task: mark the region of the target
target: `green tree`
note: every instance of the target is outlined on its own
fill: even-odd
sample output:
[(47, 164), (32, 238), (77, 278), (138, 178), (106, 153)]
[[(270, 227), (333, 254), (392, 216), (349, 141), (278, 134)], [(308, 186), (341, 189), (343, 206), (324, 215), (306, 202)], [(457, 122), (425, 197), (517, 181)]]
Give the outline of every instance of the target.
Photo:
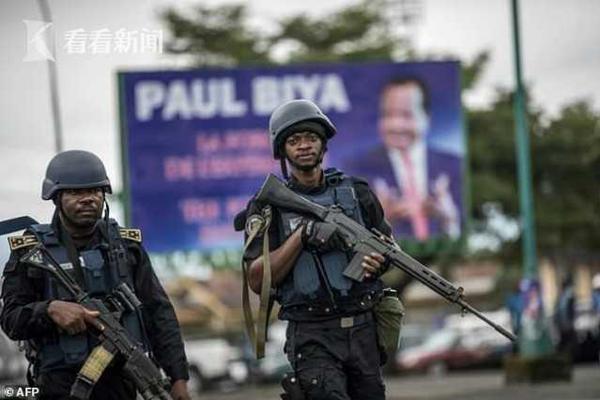
[(379, 0), (361, 2), (320, 17), (309, 17), (305, 15), (297, 15), (280, 21), (280, 31), (274, 38), (274, 43), (286, 43), (294, 49), (288, 55), (286, 61), (290, 63), (307, 62), (391, 60), (395, 50), (402, 48), (410, 48), (409, 43), (393, 35), (389, 20), (384, 15), (385, 3)]
[(511, 93), (503, 90), (498, 90), (494, 101), (488, 108), (471, 110), (467, 111), (468, 128), (469, 132), (468, 137), (469, 160), (471, 175), (473, 214), (474, 218), (481, 219), (485, 217), (484, 206), (492, 202), (497, 203), (501, 206), (502, 212), (512, 217), (516, 217), (518, 210), (518, 199), (515, 194), (516, 174), (515, 141)]
[[(472, 229), (471, 234), (483, 235), (490, 243), (490, 250), (479, 252), (471, 257), (497, 260), (510, 269), (504, 273), (513, 276), (519, 265), (520, 248), (517, 241), (508, 241), (502, 227), (494, 228), (494, 217), (500, 215), (506, 221), (517, 221), (519, 213), (516, 158), (512, 94), (509, 90), (497, 89), (494, 99), (488, 107), (480, 109), (466, 109), (468, 131), (467, 140), (470, 181)], [(530, 120), (538, 117), (530, 115)]]
[(247, 12), (244, 5), (226, 5), (212, 8), (202, 5), (198, 5), (191, 11), (191, 17), (172, 8), (162, 11), (161, 17), (173, 37), (167, 44), (166, 48), (168, 52), (176, 54), (183, 54), (191, 56), (196, 66), (232, 66), (240, 64), (266, 64), (270, 62), (268, 39), (259, 32), (250, 28), (247, 22)]
[(556, 255), (557, 251), (567, 256), (585, 253), (594, 254), (600, 246), (600, 198), (598, 187), (600, 180), (600, 116), (587, 102), (578, 101), (564, 107), (558, 116), (552, 120), (543, 130), (542, 134), (532, 136), (534, 189), (537, 219), (538, 245), (542, 253), (549, 255)]
[[(311, 17), (301, 14), (289, 17), (276, 22), (278, 26), (275, 33), (268, 34), (250, 27), (246, 5), (240, 4), (211, 7), (199, 5), (191, 9), (191, 14), (170, 8), (161, 12), (161, 17), (173, 37), (167, 44), (168, 53), (190, 55), (195, 66), (224, 66), (289, 63), (348, 61), (404, 61), (424, 59), (457, 59), (451, 54), (420, 55), (416, 54), (409, 40), (395, 33), (393, 26), (397, 23), (384, 0), (364, 0), (355, 4), (318, 17)], [(489, 60), (489, 52), (483, 51), (476, 55), (473, 60), (462, 64), (463, 69), (462, 78), (463, 89), (467, 90), (474, 87)], [(283, 56), (277, 57), (278, 49), (283, 49)]]
[[(600, 159), (600, 115), (586, 102), (578, 101), (564, 107), (556, 117), (547, 117), (529, 101), (529, 116), (536, 232), (537, 242), (540, 256), (551, 258), (561, 266), (568, 268), (578, 257), (596, 254), (600, 243), (600, 207), (598, 190)], [(468, 143), (474, 220), (485, 228), (486, 217), (485, 208), (494, 203), (507, 218), (517, 221), (519, 217), (519, 204), (517, 183), (512, 93), (506, 90), (498, 90), (495, 99), (487, 109), (468, 110), (469, 139)], [(499, 258), (507, 265), (518, 266), (521, 249), (518, 242), (504, 242), (500, 252), (491, 255), (495, 258)]]
[[(391, 60), (394, 53), (410, 55), (412, 51), (409, 43), (404, 39), (393, 34), (392, 21), (385, 16), (385, 2), (381, 0), (364, 0), (356, 4), (318, 17), (298, 15), (277, 21), (278, 28), (275, 33), (268, 34), (251, 27), (248, 20), (247, 8), (244, 4), (227, 5), (212, 7), (201, 5), (195, 6), (189, 17), (186, 12), (170, 8), (161, 13), (161, 17), (173, 37), (167, 44), (167, 51), (176, 54), (183, 54), (191, 56), (196, 66), (222, 66), (310, 62), (342, 61)], [(277, 49), (284, 49), (284, 59), (276, 60)]]

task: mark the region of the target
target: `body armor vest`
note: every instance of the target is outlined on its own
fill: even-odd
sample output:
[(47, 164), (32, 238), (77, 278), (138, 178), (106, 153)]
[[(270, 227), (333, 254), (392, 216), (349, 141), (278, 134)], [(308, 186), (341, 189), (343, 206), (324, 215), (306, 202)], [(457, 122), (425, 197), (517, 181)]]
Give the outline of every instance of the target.
[[(134, 291), (134, 284), (133, 272), (127, 260), (127, 252), (124, 240), (120, 237), (118, 224), (111, 219), (107, 230), (113, 244), (113, 250), (109, 251), (108, 243), (102, 243), (89, 250), (79, 251), (79, 258), (83, 282), (76, 272), (75, 268), (70, 261), (65, 246), (60, 243), (52, 226), (45, 224), (32, 225), (29, 229), (46, 248), (57, 261), (91, 297), (103, 298), (111, 294), (120, 283), (125, 282)], [(65, 333), (59, 333), (56, 337), (43, 339), (34, 343), (37, 351), (35, 365), (36, 373), (80, 365), (87, 357), (93, 348), (99, 344), (98, 340), (87, 332), (74, 335), (69, 335)], [(149, 349), (144, 337), (140, 319), (134, 311), (122, 313), (120, 321), (128, 332), (130, 339), (144, 348)], [(65, 289), (50, 273), (43, 271), (44, 291), (42, 300), (73, 300), (72, 296)]]
[[(358, 283), (344, 276), (343, 272), (353, 255), (340, 250), (321, 253), (314, 251), (302, 250), (294, 266), (277, 290), (277, 299), (281, 306), (280, 319), (306, 320), (349, 315), (366, 311), (372, 307), (375, 296), (383, 287), (380, 279)], [(364, 225), (359, 203), (351, 180), (335, 169), (327, 169), (325, 173), (326, 186), (324, 190), (316, 194), (300, 194), (306, 198), (325, 207), (339, 206), (347, 216)], [(304, 216), (285, 210), (280, 210), (280, 238), (281, 244), (291, 235)]]

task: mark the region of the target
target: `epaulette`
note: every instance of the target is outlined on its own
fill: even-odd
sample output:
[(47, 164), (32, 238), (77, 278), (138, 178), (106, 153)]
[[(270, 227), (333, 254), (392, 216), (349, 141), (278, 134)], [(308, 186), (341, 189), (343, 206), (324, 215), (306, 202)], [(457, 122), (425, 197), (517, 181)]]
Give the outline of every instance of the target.
[(18, 249), (35, 245), (39, 243), (38, 239), (33, 235), (22, 235), (20, 236), (12, 236), (8, 237), (8, 240), (11, 251), (17, 250)]
[(121, 238), (131, 240), (140, 243), (142, 242), (142, 236), (141, 231), (140, 229), (120, 228), (119, 229), (119, 233), (121, 237)]

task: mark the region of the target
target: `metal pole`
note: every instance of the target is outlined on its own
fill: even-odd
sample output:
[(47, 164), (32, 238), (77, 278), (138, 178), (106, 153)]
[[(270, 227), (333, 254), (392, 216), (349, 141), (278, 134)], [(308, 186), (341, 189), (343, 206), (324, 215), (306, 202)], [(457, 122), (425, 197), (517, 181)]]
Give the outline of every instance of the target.
[[(60, 108), (58, 92), (58, 80), (56, 64), (53, 60), (47, 59), (46, 61), (48, 69), (50, 92), (50, 99), (52, 116), (55, 142), (55, 152), (57, 153), (63, 150), (62, 128), (60, 114)], [(52, 22), (52, 18), (49, 6), (46, 0), (38, 0), (38, 3), (40, 10), (43, 21)]]
[(524, 256), (524, 273), (526, 277), (533, 278), (537, 277), (537, 259), (535, 242), (534, 215), (531, 186), (530, 157), (530, 147), (528, 131), (528, 125), (522, 78), (520, 47), (520, 40), (518, 6), (518, 0), (512, 0), (515, 62), (516, 84), (514, 107), (515, 123), (517, 146), (518, 174), (520, 202), (523, 230), (523, 236), (522, 245)]
[(535, 283), (532, 290), (525, 294), (525, 308), (522, 318), (522, 333), (520, 337), (520, 353), (524, 356), (538, 356), (550, 353), (552, 349), (545, 324), (543, 308), (541, 306), (541, 293), (538, 276), (534, 216), (533, 198), (531, 186), (530, 149), (525, 97), (523, 86), (521, 62), (518, 0), (512, 0), (512, 15), (516, 85), (514, 107), (519, 191), (522, 231), (523, 273), (525, 279)]

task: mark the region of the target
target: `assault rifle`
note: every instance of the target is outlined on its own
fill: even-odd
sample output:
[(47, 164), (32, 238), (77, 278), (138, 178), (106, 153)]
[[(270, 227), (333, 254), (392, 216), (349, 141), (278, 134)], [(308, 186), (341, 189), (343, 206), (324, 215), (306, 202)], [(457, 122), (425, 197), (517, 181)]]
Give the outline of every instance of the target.
[[(93, 387), (115, 356), (120, 356), (125, 361), (122, 370), (126, 376), (132, 380), (141, 396), (146, 400), (171, 400), (170, 396), (166, 390), (168, 384), (163, 378), (160, 371), (150, 358), (146, 355), (141, 347), (130, 339), (125, 329), (105, 303), (100, 299), (90, 297), (75, 281), (53, 257), (42, 244), (37, 244), (34, 248), (22, 257), (21, 261), (27, 263), (51, 273), (58, 281), (73, 297), (74, 301), (93, 311), (100, 311), (99, 315), (90, 328), (90, 332), (98, 338), (100, 345), (95, 348), (82, 367), (72, 388), (70, 395), (78, 399), (87, 399), (91, 393)], [(128, 287), (121, 287), (120, 302), (131, 303), (130, 305), (139, 305), (139, 301)]]
[(457, 287), (401, 250), (393, 240), (375, 229), (370, 231), (359, 223), (345, 215), (339, 206), (325, 207), (317, 204), (295, 193), (276, 177), (270, 173), (256, 197), (258, 204), (269, 204), (273, 206), (313, 217), (320, 221), (332, 223), (343, 238), (348, 248), (352, 250), (355, 254), (348, 266), (344, 271), (344, 275), (356, 281), (362, 281), (365, 275), (362, 265), (363, 257), (373, 252), (380, 253), (389, 261), (391, 265), (398, 268), (450, 302), (457, 304), (463, 312), (468, 311), (488, 324), (498, 332), (512, 341), (516, 340), (515, 335), (492, 321), (464, 300), (462, 287)]

